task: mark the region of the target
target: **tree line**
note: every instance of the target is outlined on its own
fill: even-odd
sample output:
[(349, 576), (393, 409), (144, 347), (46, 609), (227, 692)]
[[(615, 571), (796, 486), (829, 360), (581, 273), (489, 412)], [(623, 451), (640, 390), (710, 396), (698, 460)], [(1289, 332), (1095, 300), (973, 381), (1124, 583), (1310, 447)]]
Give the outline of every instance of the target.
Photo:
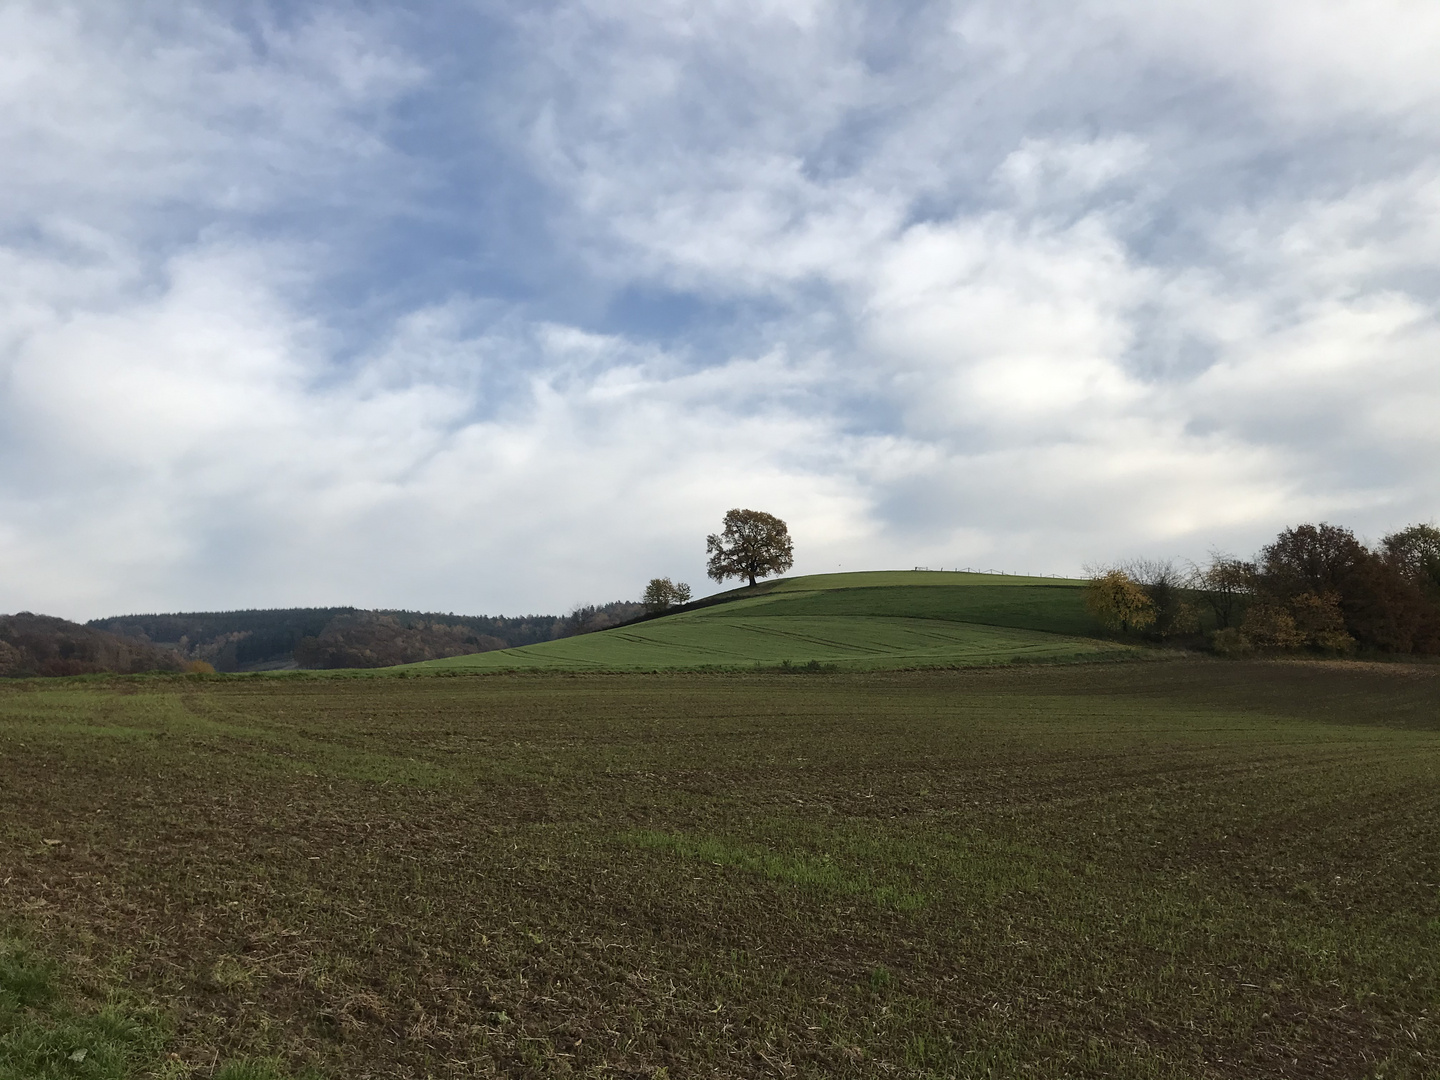
[(251, 610), (134, 615), (92, 620), (87, 627), (158, 647), (186, 661), (207, 664), (223, 672), (294, 666), (321, 668), (386, 666), (531, 644), (613, 625), (643, 611), (639, 604), (621, 603), (578, 607), (567, 615), (475, 616), (390, 610), (370, 611), (352, 607)]
[(1428, 524), (1411, 525), (1369, 547), (1345, 527), (1322, 523), (1287, 528), (1249, 560), (1214, 552), (1204, 565), (1183, 565), (1167, 560), (1143, 560), (1093, 569), (1086, 595), (1088, 609), (1113, 630), (1163, 640), (1202, 640), (1221, 655), (1241, 655), (1257, 651), (1307, 650), (1335, 655), (1360, 651), (1406, 654), (1440, 655), (1440, 529)]
[(63, 676), (108, 672), (131, 673), (194, 670), (175, 651), (54, 617), (22, 612), (0, 617), (0, 677)]

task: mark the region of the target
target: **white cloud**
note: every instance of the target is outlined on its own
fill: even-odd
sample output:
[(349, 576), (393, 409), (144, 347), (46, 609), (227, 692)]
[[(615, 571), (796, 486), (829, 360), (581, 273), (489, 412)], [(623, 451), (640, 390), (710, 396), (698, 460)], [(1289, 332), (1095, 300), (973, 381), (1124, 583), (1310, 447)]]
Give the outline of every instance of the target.
[[(843, 536), (863, 529), (863, 499), (846, 479), (815, 475), (847, 444), (828, 421), (778, 407), (750, 410), (758, 388), (805, 384), (814, 377), (777, 356), (737, 359), (732, 365), (687, 373), (662, 353), (557, 325), (471, 338), (456, 337), (454, 312), (417, 312), (344, 375), (327, 369), (317, 354), (323, 338), (264, 284), (276, 252), (195, 254), (173, 265), (161, 295), (117, 313), (79, 315), (27, 336), (11, 364), (9, 410), (28, 422), (9, 431), (20, 450), (6, 476), (6, 520), (23, 524), (0, 541), (28, 573), (7, 583), (9, 605), (80, 614), (113, 608), (343, 602), (520, 610), (630, 594), (653, 563), (683, 563), (678, 571), (696, 576), (704, 534), (720, 503), (782, 502), (800, 532), (813, 520)], [(485, 366), (511, 363), (528, 353), (529, 383), (499, 417), (487, 417)]]
[(923, 430), (941, 439), (954, 430), (1026, 431), (1029, 438), (1066, 439), (1140, 402), (1145, 390), (1124, 371), (1123, 358), (1131, 338), (1126, 311), (1134, 305), (1144, 281), (1104, 229), (1088, 219), (1067, 230), (1023, 229), (1008, 215), (994, 216), (940, 226), (916, 226), (895, 240), (872, 280), (863, 320), (874, 355), (905, 375), (915, 391), (910, 413)]
[[(131, 609), (332, 602), (515, 612), (632, 595), (656, 572), (700, 581), (704, 536), (732, 504), (766, 507), (791, 521), (803, 570), (925, 564), (1063, 571), (1126, 553), (1200, 555), (1212, 543), (1244, 551), (1285, 523), (1331, 516), (1373, 533), (1437, 513), (1440, 204), (1435, 15), (1408, 4), (967, 4), (916, 9), (677, 0), (641, 8), (597, 1), (528, 9), (507, 24), (508, 47), (471, 63), (461, 8), (431, 37), (340, 5), (247, 26), (197, 4), (159, 17), (120, 9), (14, 4), (0, 11), (0, 157), (22, 165), (0, 174), (0, 553), (15, 572), (0, 584), (0, 605), (90, 616)], [(668, 329), (606, 311), (632, 291), (702, 312)]]
[(1289, 119), (1324, 124), (1353, 115), (1400, 117), (1435, 131), (1435, 106), (1440, 103), (1440, 71), (1434, 61), (1436, 44), (1440, 41), (1440, 8), (1423, 0), (1268, 0), (1262, 4), (1237, 0), (1174, 0), (1161, 6), (1138, 0), (1095, 0), (1090, 12), (1122, 22), (1137, 44), (1160, 60), (1187, 64), (1203, 72), (1223, 75), (1258, 91), (1258, 100)]

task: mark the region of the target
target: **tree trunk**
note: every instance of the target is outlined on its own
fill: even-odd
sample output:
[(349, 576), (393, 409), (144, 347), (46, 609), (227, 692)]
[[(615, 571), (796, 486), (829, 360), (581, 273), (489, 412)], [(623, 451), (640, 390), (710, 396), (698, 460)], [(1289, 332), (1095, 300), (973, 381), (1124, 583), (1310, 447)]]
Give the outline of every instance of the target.
[(754, 572), (749, 572), (749, 583), (752, 588), (756, 585), (756, 577)]

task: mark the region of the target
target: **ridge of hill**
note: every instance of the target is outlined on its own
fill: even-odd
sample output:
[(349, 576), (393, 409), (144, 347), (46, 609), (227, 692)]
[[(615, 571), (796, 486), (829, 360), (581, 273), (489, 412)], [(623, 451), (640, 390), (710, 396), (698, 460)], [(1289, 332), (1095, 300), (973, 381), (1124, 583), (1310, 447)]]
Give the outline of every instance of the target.
[(612, 629), (578, 637), (417, 665), (423, 669), (459, 671), (544, 670), (599, 671), (743, 668), (814, 663), (853, 669), (968, 665), (1023, 659), (1065, 659), (1116, 655), (1130, 648), (1112, 641), (1084, 605), (1084, 580), (943, 571), (872, 571), (779, 579), (723, 593)]

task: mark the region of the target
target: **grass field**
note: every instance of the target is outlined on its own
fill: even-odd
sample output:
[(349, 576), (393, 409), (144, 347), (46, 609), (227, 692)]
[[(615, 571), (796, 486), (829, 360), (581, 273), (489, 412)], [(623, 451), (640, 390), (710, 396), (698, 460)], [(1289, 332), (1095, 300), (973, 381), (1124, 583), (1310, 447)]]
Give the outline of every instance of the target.
[(811, 576), (768, 582), (731, 593), (727, 602), (603, 632), (512, 649), (432, 661), (419, 667), (474, 671), (538, 670), (573, 671), (741, 670), (780, 664), (818, 663), (853, 670), (869, 670), (987, 664), (1027, 659), (1070, 660), (1122, 655), (1127, 647), (1097, 638), (1103, 631), (1084, 607), (1082, 581), (948, 572), (893, 571)]
[(1392, 664), (1173, 662), (828, 674), (187, 677), (30, 681), (0, 688), (0, 1077), (325, 1077), (614, 1076), (649, 1077), (1434, 1077), (1440, 1069), (1440, 669)]

